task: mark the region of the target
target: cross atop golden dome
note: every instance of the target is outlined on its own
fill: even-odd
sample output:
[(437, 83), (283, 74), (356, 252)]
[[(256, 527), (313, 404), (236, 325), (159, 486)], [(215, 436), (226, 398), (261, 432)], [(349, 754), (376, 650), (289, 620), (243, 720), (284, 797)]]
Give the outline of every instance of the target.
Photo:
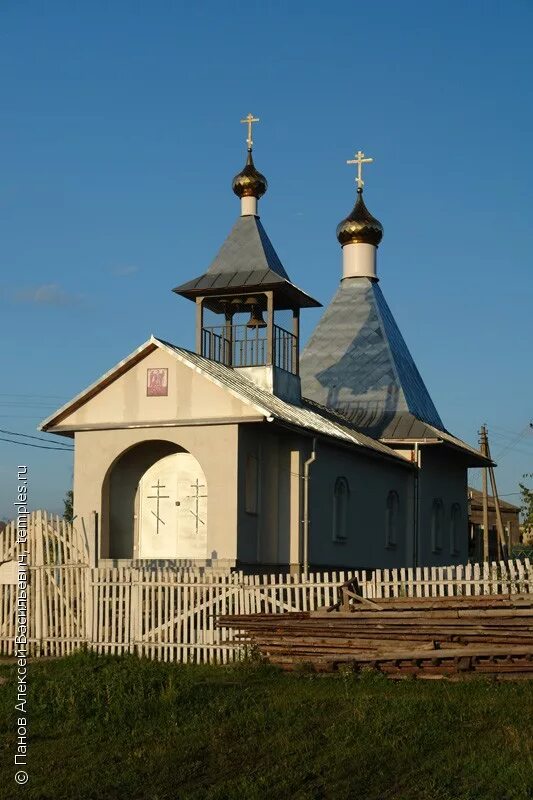
[(253, 116), (253, 114), (249, 113), (246, 118), (240, 120), (241, 124), (247, 124), (248, 127), (247, 146), (250, 152), (253, 148), (252, 127), (254, 123), (260, 122), (260, 119)]
[(356, 181), (358, 189), (362, 189), (364, 185), (364, 182), (362, 178), (362, 165), (368, 163), (373, 163), (373, 158), (369, 157), (365, 157), (365, 155), (360, 149), (355, 155), (354, 159), (350, 160), (346, 160), (348, 165), (357, 165), (357, 174)]
[(239, 198), (248, 197), (254, 197), (258, 199), (265, 194), (268, 186), (266, 178), (256, 169), (253, 161), (252, 152), (253, 147), (252, 128), (253, 124), (261, 121), (250, 113), (240, 122), (248, 125), (248, 134), (246, 139), (248, 152), (246, 164), (243, 170), (235, 176), (232, 182), (232, 187), (233, 191)]
[(336, 234), (338, 240), (343, 247), (348, 244), (360, 243), (378, 246), (383, 236), (383, 227), (379, 221), (370, 214), (363, 200), (363, 190), (364, 182), (362, 178), (362, 170), (363, 164), (373, 163), (373, 158), (366, 157), (362, 151), (358, 150), (353, 159), (346, 162), (350, 165), (357, 165), (357, 174), (356, 179), (357, 187), (357, 200), (351, 213), (338, 224)]

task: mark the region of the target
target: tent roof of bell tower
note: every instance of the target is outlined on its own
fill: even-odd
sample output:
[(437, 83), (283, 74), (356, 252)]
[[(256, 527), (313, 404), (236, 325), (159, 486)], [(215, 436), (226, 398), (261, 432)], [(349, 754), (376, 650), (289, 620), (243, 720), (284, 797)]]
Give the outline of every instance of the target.
[(228, 236), (206, 272), (199, 276), (173, 289), (174, 292), (190, 299), (200, 296), (223, 294), (235, 294), (241, 291), (253, 292), (269, 289), (277, 289), (279, 297), (285, 297), (289, 307), (296, 305), (302, 307), (316, 307), (322, 305), (292, 283), (267, 234), (259, 218), (253, 215), (246, 215), (238, 218)]

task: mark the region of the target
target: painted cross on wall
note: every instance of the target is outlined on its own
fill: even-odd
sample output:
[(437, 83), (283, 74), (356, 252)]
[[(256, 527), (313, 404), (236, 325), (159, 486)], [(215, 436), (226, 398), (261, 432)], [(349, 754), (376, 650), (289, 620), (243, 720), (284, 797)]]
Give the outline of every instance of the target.
[(156, 499), (156, 509), (155, 513), (151, 508), (151, 514), (155, 517), (156, 521), (156, 535), (160, 534), (159, 533), (159, 524), (166, 525), (160, 514), (160, 501), (163, 499), (169, 499), (169, 495), (161, 495), (160, 492), (161, 489), (166, 489), (165, 485), (160, 483), (159, 478), (157, 483), (150, 488), (157, 490), (155, 495), (147, 495), (147, 499)]
[(203, 494), (199, 493), (201, 489), (206, 490), (205, 484), (201, 484), (197, 478), (195, 483), (191, 484), (191, 488), (194, 492), (186, 496), (182, 499), (192, 501), (193, 508), (188, 508), (189, 513), (195, 518), (196, 535), (199, 532), (200, 526), (205, 526), (205, 509), (204, 504), (199, 503), (203, 499), (207, 499), (207, 493)]

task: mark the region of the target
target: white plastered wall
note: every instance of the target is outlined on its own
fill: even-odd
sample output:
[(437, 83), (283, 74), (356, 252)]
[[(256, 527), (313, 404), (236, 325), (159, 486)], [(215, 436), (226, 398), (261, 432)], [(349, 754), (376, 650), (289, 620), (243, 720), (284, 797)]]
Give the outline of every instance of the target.
[[(75, 428), (74, 498), (76, 523), (87, 536), (93, 560), (97, 552), (91, 523), (95, 513), (98, 521), (98, 558), (113, 551), (109, 546), (109, 511), (107, 474), (114, 462), (129, 448), (144, 442), (153, 442), (154, 456), (166, 453), (163, 443), (170, 443), (193, 454), (205, 472), (208, 484), (208, 556), (219, 561), (234, 562), (236, 557), (238, 419), (259, 417), (258, 412), (198, 372), (163, 350), (157, 349), (103, 389), (79, 408), (63, 418), (54, 429)], [(168, 369), (168, 396), (148, 397), (146, 389), (148, 368)], [(127, 520), (123, 526), (118, 526), (118, 534), (123, 540), (132, 520)]]
[(206, 476), (208, 496), (208, 534), (207, 547), (208, 557), (219, 562), (234, 563), (237, 556), (237, 472), (238, 425), (223, 425), (168, 428), (106, 430), (96, 431), (83, 431), (76, 434), (75, 463), (74, 471), (75, 525), (87, 534), (92, 553), (96, 544), (92, 541), (91, 520), (93, 511), (98, 515), (100, 545), (105, 544), (109, 534), (107, 514), (105, 507), (105, 482), (108, 471), (116, 459), (130, 447), (146, 441), (156, 442), (159, 448), (161, 442), (170, 442), (191, 453), (199, 462)]
[[(87, 425), (134, 424), (168, 421), (191, 421), (199, 419), (220, 419), (251, 416), (256, 412), (225, 389), (220, 387), (200, 373), (164, 350), (156, 349), (80, 407), (62, 419), (55, 429), (66, 427), (80, 428)], [(168, 369), (168, 396), (147, 396), (147, 372), (149, 368)]]

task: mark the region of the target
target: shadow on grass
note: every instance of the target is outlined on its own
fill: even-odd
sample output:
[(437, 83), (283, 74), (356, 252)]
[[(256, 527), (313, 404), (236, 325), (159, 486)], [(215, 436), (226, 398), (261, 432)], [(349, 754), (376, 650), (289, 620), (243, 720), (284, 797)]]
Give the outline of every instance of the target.
[(16, 744), (15, 667), (0, 666), (0, 676), (8, 679), (0, 688), (0, 727), (4, 765), (0, 785), (0, 798), (22, 797), (59, 800), (128, 798), (218, 800), (233, 798), (315, 798), (385, 800), (528, 800), (533, 796), (532, 731), (533, 706), (530, 684), (475, 682), (462, 683), (407, 681), (395, 683), (373, 673), (318, 676), (304, 669), (291, 675), (256, 661), (221, 667), (164, 664), (131, 656), (111, 657), (79, 652), (67, 658), (31, 663), (28, 704), (30, 742), (28, 764), (30, 779), (23, 793), (13, 783), (12, 755)]

